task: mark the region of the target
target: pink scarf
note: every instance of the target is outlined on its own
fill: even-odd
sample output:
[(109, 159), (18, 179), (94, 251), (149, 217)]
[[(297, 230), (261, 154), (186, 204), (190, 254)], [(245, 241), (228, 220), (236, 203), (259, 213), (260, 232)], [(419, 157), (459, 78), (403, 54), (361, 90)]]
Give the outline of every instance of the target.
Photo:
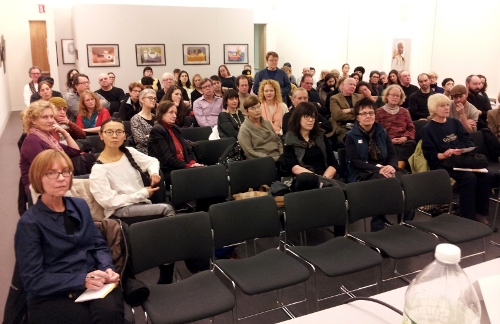
[(275, 103), (275, 108), (273, 113), (272, 114), (266, 102), (265, 101), (261, 103), (262, 109), (262, 117), (267, 120), (268, 120), (272, 123), (275, 133), (279, 134), (281, 130), (283, 115), (283, 111), (281, 105), (276, 100)]
[(28, 132), (28, 134), (32, 134), (37, 136), (51, 148), (58, 151), (63, 151), (62, 147), (60, 146), (58, 141), (51, 135), (49, 135), (34, 127), (31, 127)]

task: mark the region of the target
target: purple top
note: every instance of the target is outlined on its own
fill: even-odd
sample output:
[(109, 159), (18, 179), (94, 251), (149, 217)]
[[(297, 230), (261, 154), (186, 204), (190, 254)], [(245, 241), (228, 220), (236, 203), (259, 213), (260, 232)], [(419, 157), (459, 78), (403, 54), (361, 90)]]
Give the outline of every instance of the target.
[(214, 96), (212, 104), (209, 102), (202, 96), (193, 103), (193, 109), (195, 116), (196, 120), (200, 127), (207, 126), (213, 127), (218, 124), (218, 117), (222, 110), (222, 105), (223, 101), (221, 97)]

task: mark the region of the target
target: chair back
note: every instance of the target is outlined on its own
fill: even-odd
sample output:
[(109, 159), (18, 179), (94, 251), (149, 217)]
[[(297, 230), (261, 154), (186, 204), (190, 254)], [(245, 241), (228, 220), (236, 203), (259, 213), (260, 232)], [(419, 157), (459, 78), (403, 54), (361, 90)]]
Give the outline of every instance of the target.
[(187, 140), (194, 142), (202, 140), (208, 140), (209, 137), (212, 132), (212, 128), (208, 126), (203, 126), (205, 127), (198, 127), (182, 128), (180, 129), (183, 137)]
[(87, 143), (93, 148), (95, 149), (95, 153), (99, 153), (103, 151), (105, 146), (103, 140), (102, 141), (99, 135), (87, 135), (85, 139), (81, 141), (83, 141)]
[(339, 148), (337, 152), (338, 152), (339, 170), (339, 172), (338, 173), (341, 178), (346, 178), (347, 176), (347, 172), (348, 166), (346, 149), (344, 148)]
[(250, 239), (278, 236), (280, 233), (280, 221), (277, 206), (273, 196), (265, 196), (216, 204), (210, 206), (209, 213), (211, 223), (214, 234), (214, 246), (216, 249), (226, 246), (243, 242)]
[(226, 170), (223, 165), (215, 165), (211, 166), (199, 167), (176, 170), (171, 172), (171, 201), (174, 206), (196, 200), (203, 199), (223, 197), (227, 197), (229, 193), (228, 183)]
[(257, 191), (263, 184), (271, 185), (272, 182), (276, 181), (278, 177), (276, 168), (276, 164), (273, 158), (269, 156), (261, 158), (251, 159), (243, 161), (232, 162), (228, 163), (228, 170), (230, 178), (231, 194), (235, 194), (248, 191), (249, 187)]
[(218, 161), (219, 158), (229, 146), (233, 146), (236, 141), (236, 138), (223, 138), (215, 140), (204, 140), (195, 142), (198, 144), (192, 148), (196, 156), (196, 160), (200, 163), (207, 165), (215, 165)]
[(414, 174), (409, 174), (402, 176), (401, 181), (403, 187), (404, 193), (405, 211), (418, 208), (425, 205), (440, 204), (449, 204), (452, 200), (452, 189), (449, 175), (446, 170), (440, 169), (426, 172), (422, 172)]
[(128, 137), (132, 135), (131, 126), (131, 122), (129, 121), (123, 121), (124, 126), (125, 128), (126, 136)]
[(212, 257), (212, 235), (210, 225), (210, 220), (208, 214), (204, 212), (197, 212), (195, 213), (179, 215), (172, 217), (167, 217), (135, 223), (130, 226), (128, 232), (131, 268), (132, 272), (136, 274), (163, 264), (188, 259), (199, 259)]
[(346, 226), (347, 214), (346, 203), (343, 191), (337, 187), (329, 187), (327, 188), (316, 189), (291, 193), (284, 196), (285, 206), (285, 229), (287, 235), (292, 235), (304, 231), (316, 228), (331, 226)]
[(469, 134), (475, 145), (482, 149), (484, 146), (484, 142), (483, 133), (480, 131), (476, 131), (469, 133)]
[(421, 131), (426, 124), (427, 124), (427, 120), (415, 120), (417, 121), (413, 121), (413, 123), (415, 127), (415, 140), (418, 144), (418, 142), (421, 138)]
[(349, 224), (358, 220), (373, 216), (394, 214), (401, 215), (404, 209), (403, 194), (400, 182), (395, 178), (388, 178), (384, 179), (371, 180), (347, 184), (346, 189), (348, 205)]

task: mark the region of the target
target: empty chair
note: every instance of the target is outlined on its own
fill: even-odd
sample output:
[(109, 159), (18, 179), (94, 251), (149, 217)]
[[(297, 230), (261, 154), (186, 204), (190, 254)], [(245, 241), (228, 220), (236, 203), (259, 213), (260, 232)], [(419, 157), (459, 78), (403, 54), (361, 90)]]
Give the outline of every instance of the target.
[(208, 126), (207, 126), (202, 127), (180, 128), (183, 137), (187, 140), (194, 142), (204, 140), (208, 140), (209, 137), (212, 132), (212, 128)]
[[(343, 236), (334, 238), (316, 246), (294, 246), (286, 245), (286, 250), (295, 256), (305, 261), (310, 267), (315, 277), (316, 307), (319, 311), (319, 301), (333, 297), (338, 295), (319, 298), (316, 278), (317, 274), (316, 267), (329, 277), (336, 277), (379, 266), (382, 261), (381, 255), (369, 247), (358, 243), (349, 238)], [(345, 226), (347, 221), (347, 212), (344, 193), (340, 188), (336, 187), (325, 188), (303, 191), (285, 195), (285, 235), (286, 241), (292, 235), (312, 229), (333, 226)], [(380, 266), (375, 274), (378, 293), (381, 283)], [(341, 289), (348, 289), (342, 286)]]
[(222, 165), (209, 166), (175, 170), (171, 174), (171, 182), (170, 191), (172, 204), (174, 207), (183, 204), (196, 201), (196, 210), (207, 210), (208, 207), (205, 203), (221, 202), (227, 199), (229, 192), (226, 168)]
[[(223, 259), (215, 261), (214, 265), (231, 281), (236, 297), (238, 288), (247, 295), (254, 295), (280, 289), (304, 282), (309, 278), (309, 270), (298, 261), (276, 248), (270, 248), (253, 256), (242, 259)], [(280, 222), (277, 207), (272, 196), (264, 196), (256, 198), (227, 202), (210, 206), (209, 213), (214, 236), (214, 248), (218, 249), (223, 247), (241, 243), (251, 239), (273, 237), (279, 242), (277, 238), (280, 233)], [(279, 301), (280, 306), (267, 310), (282, 309), (288, 314), (288, 308)], [(233, 316), (238, 317), (237, 302)]]
[(197, 141), (195, 146), (193, 147), (193, 151), (195, 154), (197, 162), (207, 165), (215, 165), (218, 161), (219, 158), (229, 146), (233, 146), (237, 139), (231, 138), (222, 138), (215, 140), (207, 140)]
[(228, 163), (228, 169), (230, 180), (231, 194), (235, 194), (248, 191), (249, 188), (256, 190), (264, 184), (270, 185), (270, 184), (278, 179), (275, 161), (271, 156), (266, 157)]
[[(189, 259), (210, 258), (212, 254), (212, 236), (209, 217), (205, 212), (199, 212), (137, 223), (130, 226), (128, 233), (130, 245), (130, 257), (131, 273), (135, 275), (149, 269), (168, 263)], [(170, 284), (151, 284), (147, 286), (150, 291), (149, 297), (142, 305), (151, 323), (184, 323), (198, 320), (226, 312), (232, 309), (235, 303), (233, 295), (217, 277), (212, 271), (206, 270), (193, 275), (184, 280)]]
[[(420, 173), (404, 175), (401, 180), (404, 192), (405, 200), (405, 211), (409, 211), (425, 205), (438, 204), (451, 204), (452, 198), (452, 188), (449, 175), (444, 169)], [(483, 238), (483, 251), (479, 253), (485, 253), (484, 246), (484, 238), (488, 236), (492, 233), (492, 229), (488, 226), (475, 221), (447, 213), (432, 218), (421, 220), (417, 220), (405, 221), (405, 223), (435, 234), (443, 238), (447, 241), (453, 244), (457, 244)]]
[[(399, 180), (395, 178), (388, 178), (368, 181), (358, 182), (348, 184), (346, 190), (348, 202), (349, 225), (359, 220), (380, 215), (388, 215), (397, 214), (399, 220), (404, 209), (403, 194)], [(402, 225), (393, 225), (376, 232), (351, 232), (347, 229), (348, 235), (379, 249), (391, 258), (395, 260), (394, 265), (394, 272), (397, 274), (396, 266), (397, 260), (420, 255), (434, 251), (438, 241), (436, 236)]]

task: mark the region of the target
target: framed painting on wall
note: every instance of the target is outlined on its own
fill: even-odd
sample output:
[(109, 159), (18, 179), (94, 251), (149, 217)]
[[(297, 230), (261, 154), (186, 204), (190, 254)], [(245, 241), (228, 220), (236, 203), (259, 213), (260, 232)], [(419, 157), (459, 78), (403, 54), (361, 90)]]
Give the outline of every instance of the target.
[(155, 66), (166, 65), (165, 54), (165, 44), (135, 44), (136, 54), (136, 58), (137, 66)]
[(88, 67), (116, 67), (120, 66), (119, 49), (119, 44), (87, 44)]
[(62, 56), (63, 64), (75, 64), (76, 60), (74, 41), (73, 39), (61, 39), (61, 44)]
[(249, 61), (248, 56), (248, 44), (224, 44), (223, 52), (224, 54), (224, 64), (248, 64)]
[(183, 44), (183, 65), (210, 65), (210, 44)]

